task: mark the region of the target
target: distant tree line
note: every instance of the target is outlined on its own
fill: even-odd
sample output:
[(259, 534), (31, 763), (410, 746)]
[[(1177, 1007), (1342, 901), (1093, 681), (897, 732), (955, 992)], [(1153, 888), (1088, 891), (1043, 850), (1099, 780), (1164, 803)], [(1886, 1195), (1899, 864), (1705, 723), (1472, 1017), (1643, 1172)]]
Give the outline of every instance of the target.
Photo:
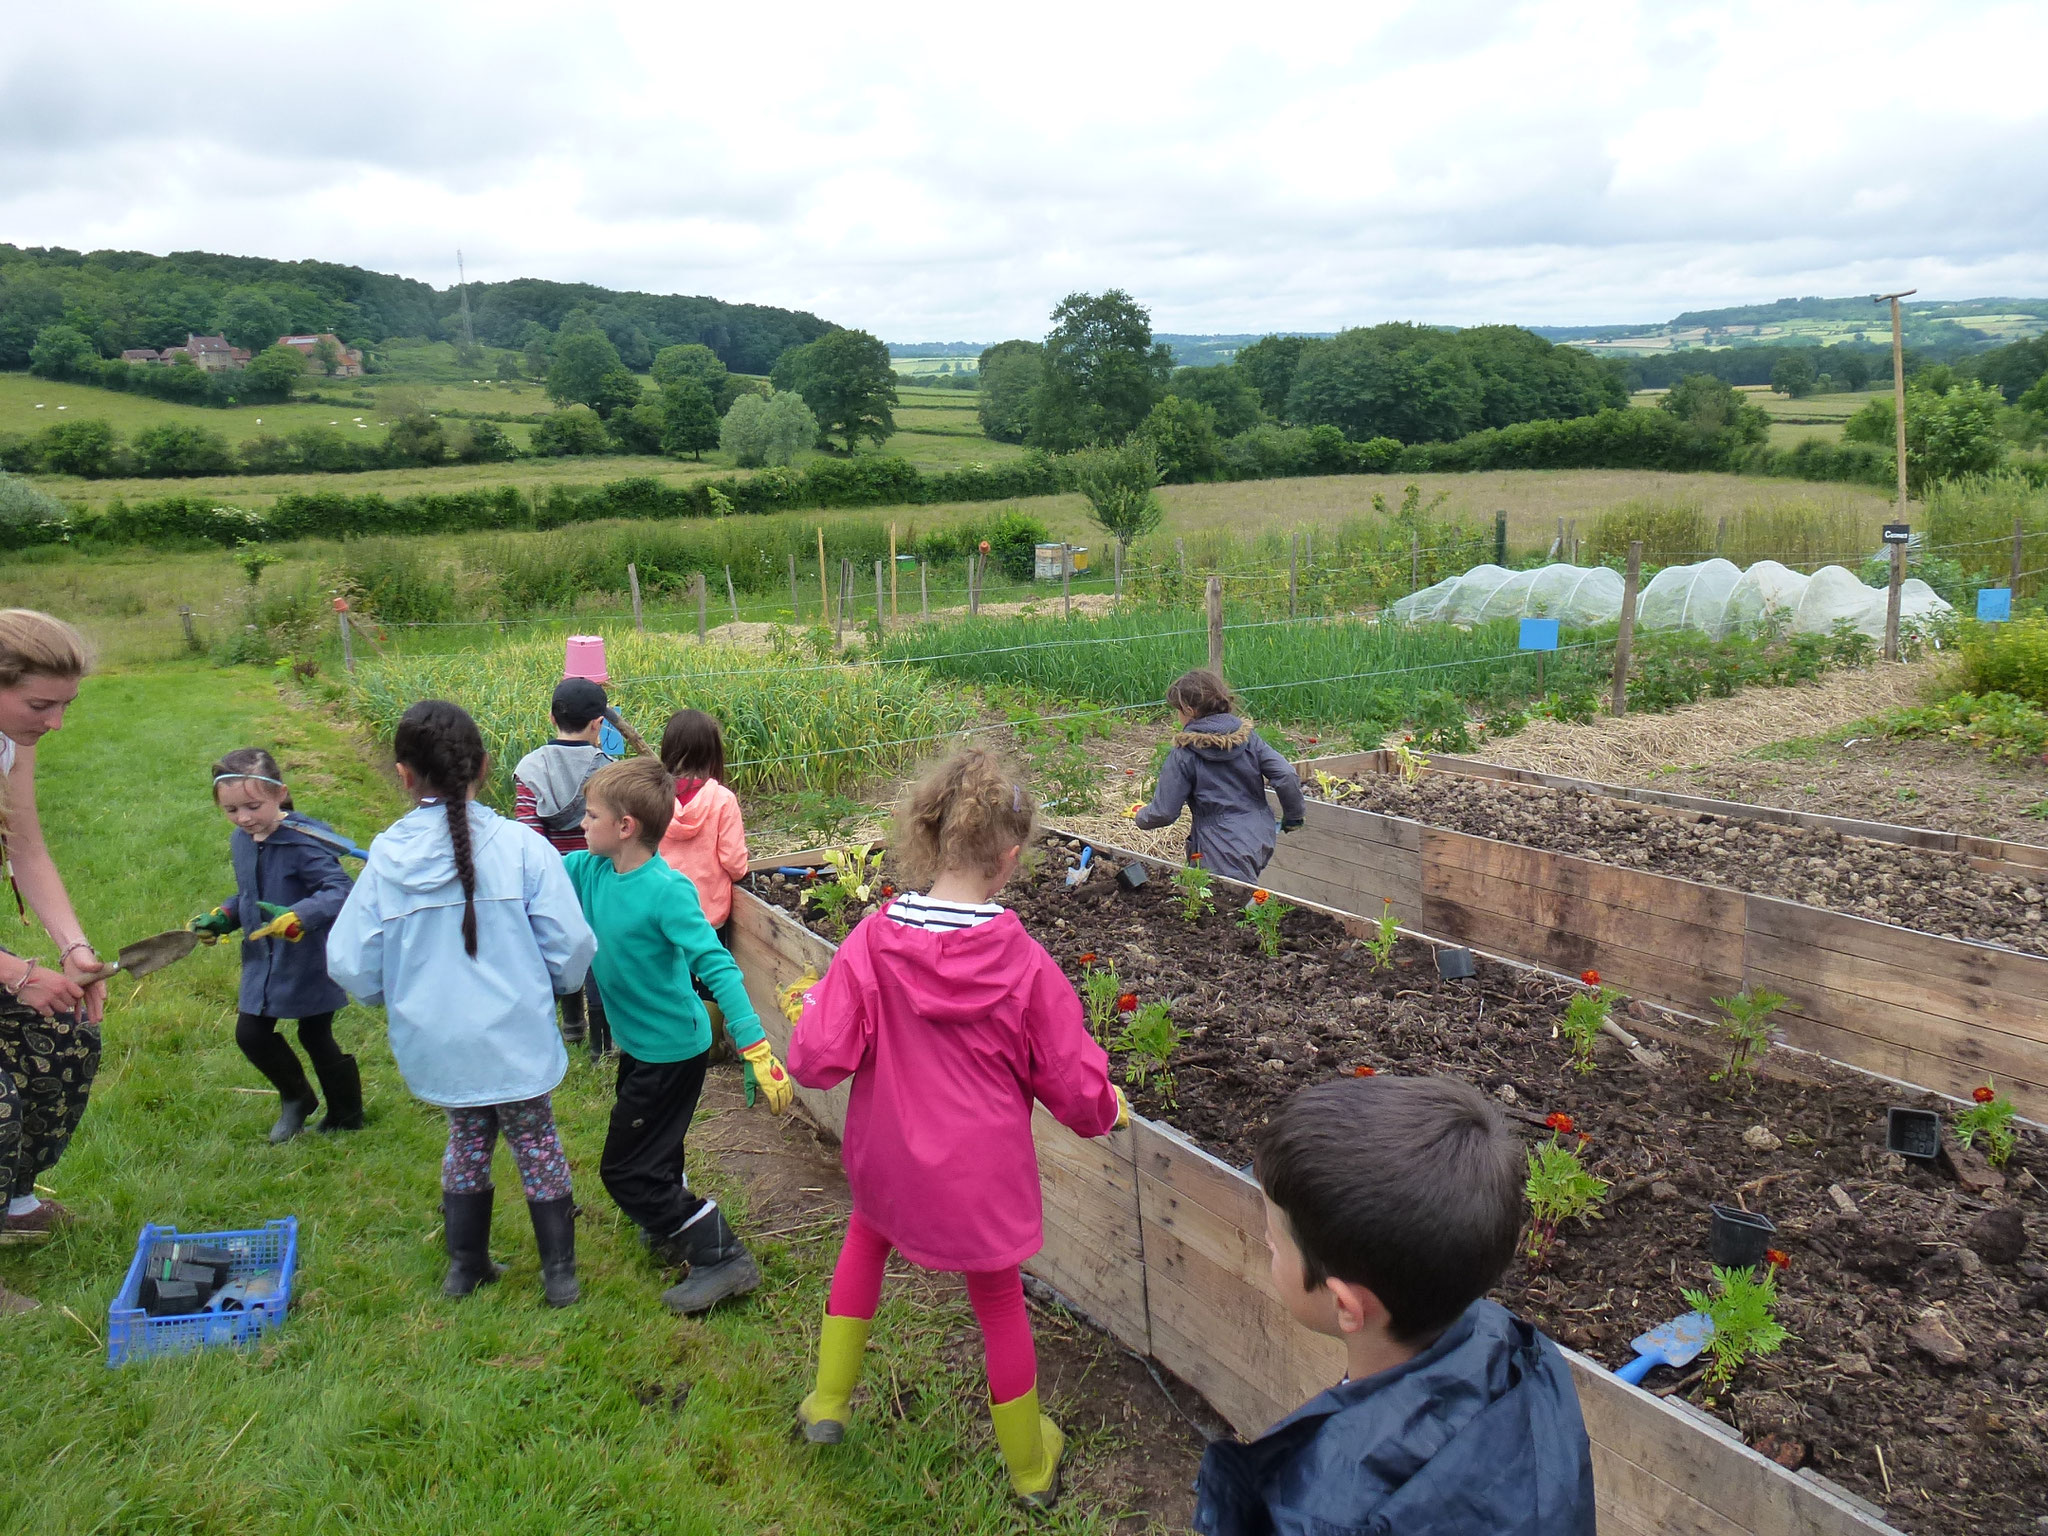
[[(368, 350), (397, 337), (463, 343), (460, 290), (333, 263), (280, 261), (189, 252), (160, 257), (138, 252), (92, 252), (0, 244), (0, 369), (23, 369), (39, 332), (59, 323), (81, 334), (100, 357), (113, 357), (125, 349), (182, 346), (188, 334), (220, 334), (255, 352), (285, 334), (327, 331)], [(614, 291), (593, 285), (523, 280), (467, 285), (476, 345), (507, 349), (529, 360), (538, 342), (543, 375), (546, 357), (565, 319), (580, 309), (609, 337), (630, 369), (644, 373), (659, 350), (677, 344), (706, 345), (736, 372), (765, 373), (784, 352), (828, 333), (829, 323), (809, 313), (707, 298)]]

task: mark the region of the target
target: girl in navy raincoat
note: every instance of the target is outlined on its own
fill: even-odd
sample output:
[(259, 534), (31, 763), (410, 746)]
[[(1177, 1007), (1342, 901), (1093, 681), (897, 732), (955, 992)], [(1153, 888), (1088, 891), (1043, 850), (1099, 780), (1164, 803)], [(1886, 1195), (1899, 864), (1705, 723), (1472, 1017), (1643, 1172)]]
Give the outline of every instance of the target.
[(1291, 831), (1304, 823), (1305, 805), (1297, 774), (1285, 758), (1234, 713), (1232, 693), (1218, 673), (1203, 669), (1186, 673), (1169, 688), (1166, 701), (1181, 716), (1182, 726), (1161, 769), (1153, 801), (1128, 811), (1141, 829), (1156, 829), (1173, 824), (1185, 807), (1191, 816), (1187, 844), (1190, 859), (1215, 874), (1248, 883), (1254, 883), (1276, 850), (1276, 823), (1267, 798), (1268, 788), (1279, 799), (1282, 817), (1278, 830)]
[[(215, 802), (236, 827), (230, 843), (237, 893), (189, 925), (209, 944), (238, 929), (243, 933), (237, 1043), (251, 1064), (278, 1089), (282, 1110), (268, 1137), (275, 1144), (299, 1134), (324, 1095), (328, 1107), (318, 1131), (355, 1130), (363, 1125), (362, 1087), (357, 1061), (336, 1044), (332, 1027), (335, 1013), (347, 1003), (346, 993), (327, 976), (326, 935), (352, 888), (337, 855), (351, 844), (326, 825), (296, 812), (276, 761), (268, 751), (252, 747), (228, 753), (212, 766)], [(276, 1028), (281, 1018), (298, 1019), (298, 1036), (320, 1083), (317, 1096), (297, 1054)]]

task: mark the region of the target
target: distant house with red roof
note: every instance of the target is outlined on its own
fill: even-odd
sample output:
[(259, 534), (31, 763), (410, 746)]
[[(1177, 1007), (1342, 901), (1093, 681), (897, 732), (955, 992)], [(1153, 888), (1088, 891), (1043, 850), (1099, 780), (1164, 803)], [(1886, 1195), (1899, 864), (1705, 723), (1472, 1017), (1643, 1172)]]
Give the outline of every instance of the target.
[(235, 347), (220, 335), (203, 336), (189, 334), (184, 350), (196, 365), (208, 372), (228, 371), (245, 367), (253, 354), (247, 349)]
[(120, 360), (126, 363), (155, 363), (160, 361), (160, 354), (156, 349), (146, 348), (125, 349), (120, 355)]
[(332, 355), (336, 360), (332, 376), (348, 378), (361, 376), (364, 372), (362, 351), (344, 345), (332, 332), (283, 336), (278, 339), (277, 345), (291, 348), (302, 353), (307, 358), (307, 372), (325, 375), (328, 368), (321, 355), (323, 342), (332, 348)]

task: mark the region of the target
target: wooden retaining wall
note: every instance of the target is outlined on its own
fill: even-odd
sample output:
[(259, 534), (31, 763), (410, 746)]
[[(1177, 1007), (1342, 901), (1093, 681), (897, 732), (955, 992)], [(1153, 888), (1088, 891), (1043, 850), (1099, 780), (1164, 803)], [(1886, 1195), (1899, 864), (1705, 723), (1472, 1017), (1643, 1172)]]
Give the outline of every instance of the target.
[[(1372, 918), (1389, 899), (1404, 927), (1570, 975), (1590, 968), (1627, 993), (1692, 1014), (1714, 1017), (1713, 999), (1750, 987), (1769, 988), (1791, 999), (1776, 1019), (1783, 1042), (1884, 1077), (1963, 1100), (1990, 1075), (2024, 1118), (2048, 1123), (2048, 957), (1924, 932), (1792, 902), (1489, 839), (1311, 799), (1304, 828), (1284, 838), (1261, 880), (1275, 892)], [(2040, 879), (2048, 848), (1673, 796), (1658, 803), (1719, 815), (1832, 827), (1853, 835), (1962, 853), (1980, 867)], [(1315, 760), (1303, 766), (1351, 777), (1384, 770), (1386, 753)], [(1605, 793), (1613, 786), (1533, 775), (1529, 781)]]
[[(1250, 1437), (1342, 1376), (1342, 1346), (1298, 1326), (1270, 1289), (1263, 1198), (1256, 1183), (1165, 1125), (1134, 1116), (1130, 1128), (1092, 1141), (1077, 1137), (1039, 1109), (1033, 1121), (1045, 1206), (1045, 1248), (1024, 1267), (1127, 1346), (1155, 1358), (1193, 1386), (1241, 1433)], [(1896, 1531), (1825, 1481), (1788, 1472), (1701, 1415), (1621, 1383), (1600, 1366), (1567, 1350), (1593, 1450), (1600, 1536), (1899, 1536)], [(772, 1044), (786, 1053), (790, 1029), (776, 997), (782, 987), (829, 964), (833, 947), (743, 887), (734, 894), (732, 946)], [(797, 1087), (804, 1109), (834, 1135), (844, 1133), (846, 1088), (822, 1094)]]

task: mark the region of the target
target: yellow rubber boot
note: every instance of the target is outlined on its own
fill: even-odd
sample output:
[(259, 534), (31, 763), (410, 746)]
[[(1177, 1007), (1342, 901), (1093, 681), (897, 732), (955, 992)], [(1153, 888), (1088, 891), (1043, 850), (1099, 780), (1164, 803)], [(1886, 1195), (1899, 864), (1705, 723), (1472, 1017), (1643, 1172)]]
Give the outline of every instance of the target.
[(1040, 1413), (1036, 1386), (1007, 1403), (991, 1403), (990, 1412), (996, 1438), (1008, 1468), (1012, 1487), (1019, 1499), (1041, 1509), (1052, 1509), (1059, 1495), (1059, 1474), (1065, 1436), (1051, 1420)]
[(850, 1411), (850, 1399), (861, 1372), (872, 1320), (837, 1316), (826, 1313), (822, 1321), (818, 1369), (814, 1390), (801, 1402), (797, 1413), (802, 1438), (815, 1444), (836, 1444), (842, 1441)]

